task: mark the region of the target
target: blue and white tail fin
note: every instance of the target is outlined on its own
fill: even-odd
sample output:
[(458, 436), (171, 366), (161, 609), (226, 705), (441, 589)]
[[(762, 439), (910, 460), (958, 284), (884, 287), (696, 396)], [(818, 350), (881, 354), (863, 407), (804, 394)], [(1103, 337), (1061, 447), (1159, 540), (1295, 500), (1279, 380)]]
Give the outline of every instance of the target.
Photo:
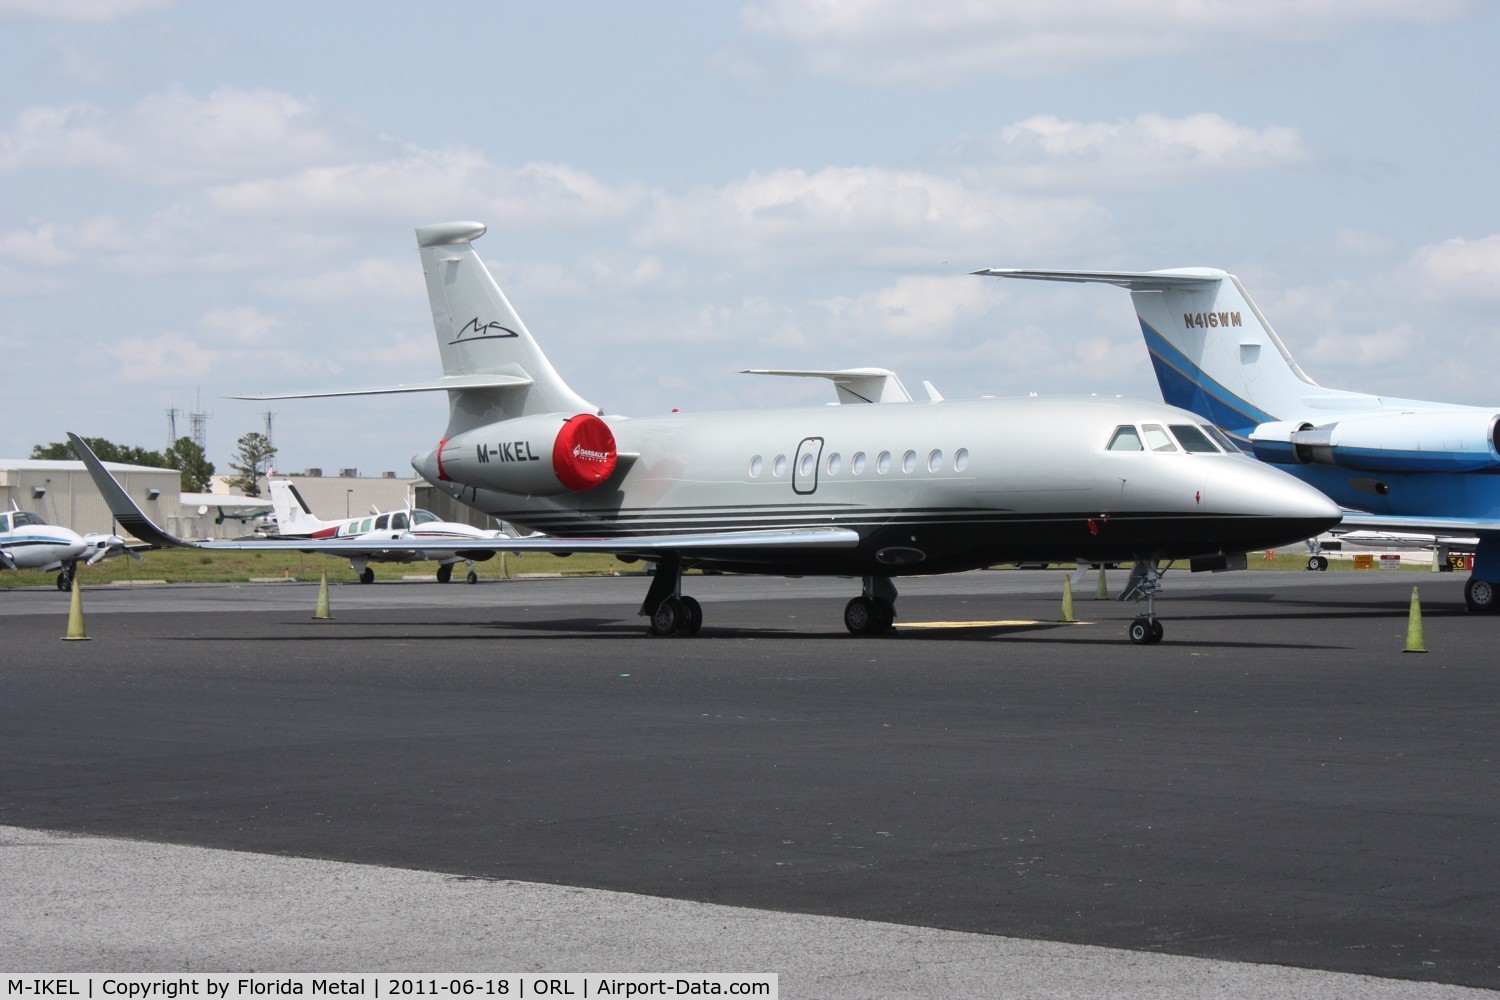
[(478, 386), (449, 388), (452, 404), (447, 437), (495, 421), (539, 414), (599, 413), (597, 407), (578, 396), (557, 373), (470, 244), (485, 233), (486, 226), (473, 222), (455, 222), (417, 228), (416, 233), (445, 380), (456, 384), (472, 379)]
[(1294, 417), (1311, 408), (1342, 411), (1367, 408), (1375, 398), (1364, 394), (1321, 387), (1306, 375), (1235, 276), (1218, 269), (1190, 268), (1145, 272), (1114, 272), (990, 269), (974, 273), (990, 276), (1110, 284), (1129, 289), (1163, 398), (1167, 403), (1199, 413), (1244, 442), (1255, 426)]

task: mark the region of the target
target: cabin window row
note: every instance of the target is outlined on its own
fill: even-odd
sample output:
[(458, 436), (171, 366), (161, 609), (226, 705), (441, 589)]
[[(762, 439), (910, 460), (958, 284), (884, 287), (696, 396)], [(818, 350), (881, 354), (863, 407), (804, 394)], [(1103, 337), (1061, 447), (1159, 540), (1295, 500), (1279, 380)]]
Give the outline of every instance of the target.
[[(872, 458), (863, 451), (853, 452), (846, 463), (843, 454), (837, 451), (829, 453), (823, 460), (821, 472), (829, 478), (834, 478), (846, 473), (855, 477), (863, 476), (872, 470), (875, 475), (888, 475), (898, 468), (902, 474), (914, 474), (921, 470), (930, 473), (941, 473), (948, 465), (947, 458), (941, 449), (933, 449), (922, 455), (915, 450), (906, 450), (898, 459), (892, 451), (881, 451)], [(761, 455), (752, 456), (747, 470), (751, 479), (757, 479), (768, 471), (772, 478), (784, 478), (787, 474), (791, 461), (786, 454), (778, 454), (768, 461)], [(818, 469), (818, 457), (809, 451), (803, 454), (798, 461), (797, 476), (810, 479)], [(951, 469), (957, 473), (964, 473), (969, 466), (969, 450), (961, 447), (952, 456)]]

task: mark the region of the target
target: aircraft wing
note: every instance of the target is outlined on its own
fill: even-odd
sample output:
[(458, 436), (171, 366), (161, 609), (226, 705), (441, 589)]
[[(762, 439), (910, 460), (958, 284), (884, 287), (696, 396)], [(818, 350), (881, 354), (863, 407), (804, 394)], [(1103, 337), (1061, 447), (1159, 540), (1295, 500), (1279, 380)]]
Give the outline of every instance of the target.
[(1210, 284), (1226, 278), (1225, 272), (1216, 269), (1194, 268), (1145, 272), (1124, 272), (999, 268), (987, 268), (970, 273), (980, 276), (1085, 283), (1100, 283), (1109, 284), (1135, 291), (1150, 291), (1178, 287)]
[(359, 539), (261, 539), (190, 541), (174, 536), (154, 524), (111, 475), (83, 440), (69, 431), (69, 437), (120, 527), (144, 542), (157, 547), (183, 547), (214, 551), (290, 551), (313, 552), (347, 557), (397, 552), (487, 553), (532, 551), (553, 553), (594, 552), (635, 555), (646, 558), (664, 555), (722, 551), (726, 549), (771, 551), (804, 548), (851, 548), (860, 542), (859, 534), (851, 529), (832, 527), (794, 528), (702, 533), (575, 538), (548, 536), (518, 538), (500, 537), (485, 539), (423, 538), (384, 539), (377, 542)]
[(1500, 534), (1500, 520), (1463, 518), (1378, 515), (1355, 512), (1345, 512), (1343, 519), (1333, 530), (1407, 531), (1426, 534), (1455, 535)]

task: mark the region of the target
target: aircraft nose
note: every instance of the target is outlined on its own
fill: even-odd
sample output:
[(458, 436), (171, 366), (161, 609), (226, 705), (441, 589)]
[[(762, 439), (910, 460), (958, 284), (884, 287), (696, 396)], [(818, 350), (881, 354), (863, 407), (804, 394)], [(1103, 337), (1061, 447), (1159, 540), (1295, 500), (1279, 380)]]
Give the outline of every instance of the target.
[(424, 479), (433, 484), (439, 483), (439, 475), (438, 452), (441, 445), (425, 452), (415, 454), (411, 459), (411, 464), (415, 471)]
[(1289, 474), (1273, 467), (1252, 461), (1235, 463), (1211, 479), (1211, 496), (1220, 504), (1232, 496), (1238, 500), (1239, 513), (1254, 517), (1286, 536), (1280, 544), (1299, 541), (1315, 536), (1342, 520), (1342, 509), (1324, 494)]

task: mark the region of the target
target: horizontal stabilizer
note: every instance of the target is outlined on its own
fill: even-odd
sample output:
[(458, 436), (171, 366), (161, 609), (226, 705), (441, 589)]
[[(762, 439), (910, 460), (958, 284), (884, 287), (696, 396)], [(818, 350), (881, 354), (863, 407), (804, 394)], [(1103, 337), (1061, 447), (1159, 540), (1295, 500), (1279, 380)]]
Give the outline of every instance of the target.
[(533, 380), (528, 377), (497, 374), (450, 375), (431, 382), (402, 384), (393, 386), (301, 393), (232, 395), (225, 398), (248, 400), (266, 400), (339, 397), (423, 392), (447, 390), (451, 391), (495, 389), (511, 389), (531, 385)]
[(870, 403), (909, 402), (913, 399), (895, 373), (885, 369), (871, 368), (838, 370), (782, 370), (756, 369), (742, 370), (743, 374), (767, 375), (793, 377), (823, 378), (834, 382), (840, 403)]
[(1109, 284), (1135, 291), (1147, 291), (1199, 286), (1223, 280), (1227, 275), (1222, 270), (1205, 268), (1172, 269), (1144, 272), (1079, 271), (1036, 269), (990, 268), (972, 272), (973, 275), (1039, 280), (1086, 283), (1100, 283)]

